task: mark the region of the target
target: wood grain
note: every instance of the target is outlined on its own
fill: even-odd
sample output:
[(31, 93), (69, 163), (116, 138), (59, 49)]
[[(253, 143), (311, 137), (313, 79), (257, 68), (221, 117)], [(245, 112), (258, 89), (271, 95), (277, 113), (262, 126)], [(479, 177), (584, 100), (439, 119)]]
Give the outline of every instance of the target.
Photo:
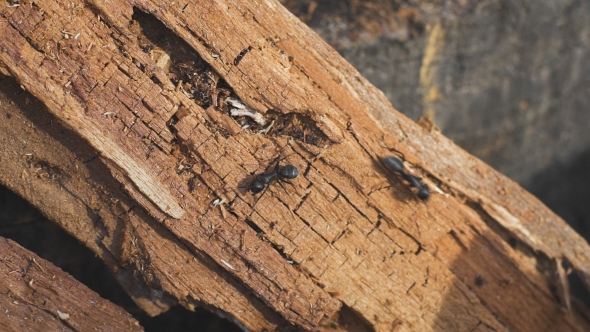
[(3, 313), (0, 323), (0, 328), (4, 331), (93, 331), (97, 329), (105, 331), (143, 331), (138, 322), (122, 309), (102, 298), (60, 269), (10, 240), (0, 237), (0, 273), (3, 277), (0, 283), (0, 307)]
[[(378, 331), (472, 330), (477, 329), (531, 331), (550, 329), (564, 331), (582, 330), (583, 323), (563, 312), (546, 276), (552, 273), (536, 266), (548, 259), (564, 258), (584, 277), (588, 275), (588, 245), (563, 222), (517, 185), (457, 147), (431, 127), (420, 127), (395, 111), (386, 98), (308, 28), (275, 2), (235, 1), (153, 2), (112, 0), (60, 3), (24, 4), (17, 8), (2, 9), (0, 23), (0, 70), (16, 80), (45, 106), (47, 111), (98, 155), (106, 178), (95, 178), (87, 185), (101, 190), (97, 204), (90, 199), (79, 199), (80, 206), (99, 205), (99, 219), (116, 219), (95, 251), (106, 250), (148, 288), (162, 290), (174, 300), (189, 306), (197, 299), (232, 315), (253, 330), (284, 327), (285, 322), (310, 330), (327, 326), (341, 309), (356, 312), (366, 324)], [(241, 127), (230, 115), (202, 106), (169, 79), (168, 72), (142, 50), (136, 30), (130, 29), (134, 10), (150, 14), (170, 29), (163, 32), (178, 37), (228, 85), (231, 92), (256, 113), (306, 119), (320, 144), (309, 144), (304, 136), (280, 134), (277, 130), (262, 133)], [(253, 196), (241, 187), (270, 166), (280, 153), (303, 173), (286, 188), (275, 185), (258, 202), (252, 215)], [(406, 155), (408, 172), (423, 178), (433, 193), (427, 202), (420, 201), (401, 181), (385, 171), (378, 160), (395, 149)], [(87, 243), (99, 233), (65, 227)], [(190, 262), (195, 270), (208, 273), (201, 281), (177, 262)], [(67, 195), (76, 196), (82, 184), (76, 180)], [(208, 281), (219, 279), (226, 285), (211, 290)], [(505, 242), (512, 235), (522, 247), (514, 248)], [(226, 200), (222, 207), (211, 204), (217, 198)], [(106, 202), (109, 194), (116, 198), (116, 204)], [(58, 209), (55, 203), (46, 205), (48, 210)], [(234, 61), (247, 48), (240, 61)]]

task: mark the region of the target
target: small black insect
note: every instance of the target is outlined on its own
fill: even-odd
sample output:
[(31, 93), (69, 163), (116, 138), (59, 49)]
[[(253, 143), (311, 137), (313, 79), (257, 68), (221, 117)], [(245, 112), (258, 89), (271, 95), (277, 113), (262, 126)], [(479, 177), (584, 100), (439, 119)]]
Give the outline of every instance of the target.
[(421, 178), (419, 178), (404, 171), (404, 165), (402, 160), (404, 158), (402, 153), (402, 159), (399, 158), (394, 156), (387, 156), (382, 159), (382, 161), (386, 168), (402, 177), (402, 179), (409, 183), (409, 185), (417, 189), (417, 196), (421, 199), (426, 201), (429, 197), (430, 193), (429, 189), (427, 185), (421, 182)]
[(396, 173), (405, 173), (404, 168), (403, 161), (398, 158), (394, 156), (387, 156), (382, 159), (382, 160), (385, 166), (390, 170)]
[(476, 279), (475, 277), (476, 285), (479, 287), (483, 287), (485, 283), (484, 279), (483, 278), (480, 274), (476, 274)]
[(429, 189), (427, 185), (421, 182), (421, 178), (419, 178), (410, 174), (406, 173), (401, 173), (402, 178), (408, 182), (409, 182), (411, 186), (417, 189), (417, 195), (420, 199), (424, 200), (428, 199), (430, 194)]
[(152, 49), (153, 51), (154, 46), (151, 44), (147, 44), (143, 49), (144, 54), (145, 53), (149, 53)]
[(251, 191), (255, 197), (258, 193), (262, 192), (262, 194), (256, 199), (252, 208), (252, 213), (258, 201), (264, 194), (268, 189), (273, 181), (277, 181), (284, 189), (283, 183), (293, 184), (288, 179), (295, 179), (299, 175), (299, 171), (297, 167), (293, 165), (289, 164), (281, 167), (280, 162), (282, 158), (282, 152), (276, 162), (275, 166), (272, 171), (265, 173), (260, 174), (253, 180), (249, 186), (239, 188), (245, 188)]
[(242, 59), (246, 54), (252, 50), (252, 46), (248, 46), (247, 48), (243, 50), (238, 54), (234, 60), (234, 65), (237, 66)]

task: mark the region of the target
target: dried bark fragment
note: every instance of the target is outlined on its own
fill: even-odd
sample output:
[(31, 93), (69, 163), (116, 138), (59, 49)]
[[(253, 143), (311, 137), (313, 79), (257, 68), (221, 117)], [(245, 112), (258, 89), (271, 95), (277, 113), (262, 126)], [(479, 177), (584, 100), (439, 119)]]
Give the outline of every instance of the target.
[(0, 319), (0, 330), (5, 331), (66, 331), (70, 330), (81, 331), (143, 331), (138, 322), (122, 309), (102, 298), (60, 269), (10, 240), (0, 237), (0, 274), (4, 276), (0, 282), (0, 308), (3, 313)]

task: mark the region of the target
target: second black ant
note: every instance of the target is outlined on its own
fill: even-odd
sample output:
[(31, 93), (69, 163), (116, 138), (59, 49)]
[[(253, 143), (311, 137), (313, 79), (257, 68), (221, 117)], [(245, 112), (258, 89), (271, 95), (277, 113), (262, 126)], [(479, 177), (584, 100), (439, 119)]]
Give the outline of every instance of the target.
[(244, 56), (254, 48), (252, 46), (248, 46), (248, 47), (241, 51), (238, 55), (234, 60), (234, 65), (237, 66)]
[(300, 174), (298, 169), (295, 165), (288, 164), (281, 167), (280, 162), (282, 158), (282, 152), (278, 158), (274, 167), (270, 172), (260, 174), (251, 182), (249, 186), (241, 187), (239, 188), (245, 188), (252, 192), (254, 197), (261, 192), (263, 193), (256, 199), (252, 208), (252, 214), (256, 205), (259, 200), (269, 188), (272, 182), (276, 181), (284, 188), (283, 183), (293, 184), (288, 179), (295, 179)]
[(427, 185), (421, 182), (421, 178), (419, 178), (404, 171), (404, 166), (403, 161), (404, 157), (402, 153), (402, 158), (403, 159), (393, 156), (389, 156), (383, 157), (382, 161), (386, 168), (395, 173), (399, 174), (403, 180), (409, 183), (409, 185), (417, 189), (417, 196), (421, 199), (425, 201), (429, 198), (430, 193), (429, 189)]

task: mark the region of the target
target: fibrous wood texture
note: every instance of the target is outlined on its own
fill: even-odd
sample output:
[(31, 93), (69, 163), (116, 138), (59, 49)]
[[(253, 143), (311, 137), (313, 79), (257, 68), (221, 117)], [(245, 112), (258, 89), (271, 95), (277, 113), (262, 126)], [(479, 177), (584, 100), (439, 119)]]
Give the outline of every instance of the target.
[(3, 280), (0, 284), (0, 307), (4, 317), (0, 321), (1, 331), (94, 331), (98, 329), (104, 331), (143, 331), (137, 321), (122, 309), (103, 299), (63, 271), (32, 253), (10, 240), (0, 238), (0, 270)]
[[(454, 145), (430, 125), (419, 126), (397, 113), (384, 97), (321, 39), (274, 1), (221, 1), (169, 2), (103, 0), (31, 3), (0, 9), (0, 72), (14, 79), (4, 79), (5, 92), (17, 84), (35, 97), (11, 96), (14, 105), (5, 105), (0, 155), (1, 181), (40, 208), (98, 254), (109, 266), (137, 303), (154, 315), (177, 303), (190, 308), (200, 304), (231, 317), (248, 329), (319, 328), (425, 331), (518, 330), (581, 331), (586, 324), (569, 302), (563, 260), (587, 282), (590, 265), (589, 245), (530, 194)], [(252, 210), (254, 199), (244, 188), (281, 155), (303, 173), (288, 186), (273, 185)], [(419, 201), (407, 186), (383, 169), (378, 160), (394, 150), (404, 153), (408, 170), (428, 183), (433, 193), (427, 202)], [(153, 21), (165, 24), (156, 33), (141, 25)], [(561, 292), (551, 291), (553, 279), (558, 279)], [(250, 116), (231, 116), (254, 111)]]

